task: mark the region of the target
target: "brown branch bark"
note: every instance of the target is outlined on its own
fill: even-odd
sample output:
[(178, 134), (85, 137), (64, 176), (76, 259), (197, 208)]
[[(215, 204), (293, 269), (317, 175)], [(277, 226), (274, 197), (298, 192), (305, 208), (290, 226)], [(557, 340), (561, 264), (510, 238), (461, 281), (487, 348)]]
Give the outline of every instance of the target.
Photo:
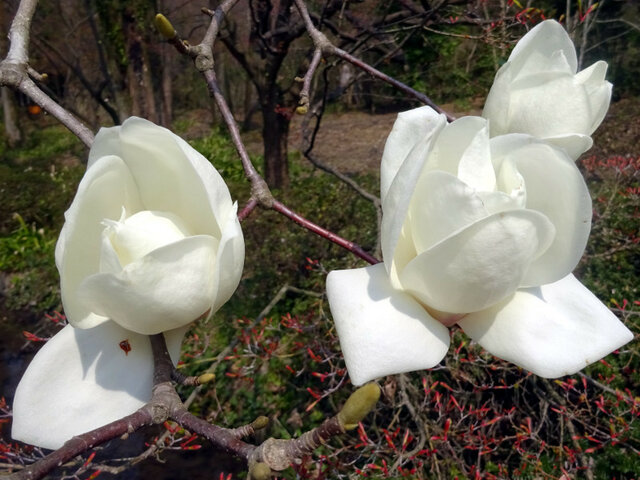
[(92, 144), (94, 136), (91, 130), (70, 113), (59, 105), (41, 90), (28, 75), (28, 51), (31, 21), (37, 5), (37, 0), (22, 0), (19, 6), (9, 31), (10, 47), (6, 57), (0, 64), (0, 86), (7, 86), (19, 90), (30, 98), (37, 104), (56, 118), (73, 133), (88, 147)]

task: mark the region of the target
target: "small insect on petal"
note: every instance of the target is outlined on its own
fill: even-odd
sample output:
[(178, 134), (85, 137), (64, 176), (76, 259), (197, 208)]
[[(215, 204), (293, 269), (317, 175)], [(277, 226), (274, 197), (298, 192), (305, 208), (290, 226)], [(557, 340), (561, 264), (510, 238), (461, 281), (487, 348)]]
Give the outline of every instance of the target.
[(128, 339), (125, 339), (119, 343), (119, 347), (125, 352), (125, 355), (129, 355), (128, 354), (132, 349)]

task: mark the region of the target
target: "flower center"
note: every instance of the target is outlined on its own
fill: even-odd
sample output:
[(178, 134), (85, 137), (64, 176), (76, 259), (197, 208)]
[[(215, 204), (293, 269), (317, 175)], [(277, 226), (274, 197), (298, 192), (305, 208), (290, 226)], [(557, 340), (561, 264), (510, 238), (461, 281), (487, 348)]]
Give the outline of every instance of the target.
[(103, 250), (110, 247), (117, 256), (121, 267), (140, 259), (152, 251), (169, 244), (174, 243), (186, 237), (192, 235), (182, 220), (172, 213), (155, 211), (141, 211), (127, 218), (123, 208), (123, 213), (119, 221), (105, 219), (102, 223), (106, 227), (103, 234), (108, 244), (103, 244)]

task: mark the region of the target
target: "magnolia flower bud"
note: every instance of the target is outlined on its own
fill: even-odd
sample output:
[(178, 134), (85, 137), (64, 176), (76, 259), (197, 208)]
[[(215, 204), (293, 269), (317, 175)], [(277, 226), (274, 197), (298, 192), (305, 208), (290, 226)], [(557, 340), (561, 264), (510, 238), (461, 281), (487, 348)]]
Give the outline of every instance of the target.
[(163, 332), (173, 361), (177, 363), (181, 341), (190, 323), (213, 314), (227, 301), (238, 285), (244, 261), (244, 241), (236, 213), (237, 207), (220, 175), (206, 159), (176, 135), (145, 120), (131, 117), (120, 126), (100, 130), (91, 148), (87, 170), (69, 209), (56, 248), (56, 264), (60, 273), (62, 299), (69, 324), (38, 352), (16, 390), (12, 436), (16, 439), (46, 448), (57, 448), (74, 435), (81, 434), (132, 413), (151, 398), (153, 359), (148, 335)]
[(525, 133), (551, 142), (565, 149), (574, 160), (592, 146), (591, 135), (602, 121), (607, 111), (611, 97), (612, 85), (604, 79), (608, 65), (602, 60), (577, 73), (577, 58), (575, 48), (565, 29), (552, 19), (539, 24), (520, 40), (512, 52), (508, 60), (498, 71), (484, 108), (483, 116), (491, 121), (491, 135), (495, 136), (510, 133)]

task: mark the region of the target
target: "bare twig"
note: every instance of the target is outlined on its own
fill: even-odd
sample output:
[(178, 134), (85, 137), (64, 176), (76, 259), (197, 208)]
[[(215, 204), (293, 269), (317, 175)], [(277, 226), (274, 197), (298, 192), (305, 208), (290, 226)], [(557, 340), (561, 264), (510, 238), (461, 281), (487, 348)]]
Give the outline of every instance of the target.
[(429, 106), (438, 112), (444, 114), (450, 122), (456, 119), (441, 108), (427, 96), (417, 91), (405, 84), (387, 75), (345, 51), (333, 45), (325, 35), (316, 28), (310, 16), (304, 0), (294, 0), (297, 7), (305, 23), (306, 28), (317, 49), (321, 50), (323, 54), (336, 56), (348, 62), (376, 78), (389, 84), (406, 94)]
[(36, 79), (40, 76), (28, 66), (28, 51), (31, 21), (37, 4), (37, 0), (21, 0), (10, 29), (9, 36), (11, 44), (7, 56), (0, 64), (0, 86), (7, 86), (18, 90), (29, 97), (37, 104), (56, 118), (81, 140), (87, 147), (91, 146), (95, 135), (79, 120), (44, 93), (29, 76), (30, 71)]

